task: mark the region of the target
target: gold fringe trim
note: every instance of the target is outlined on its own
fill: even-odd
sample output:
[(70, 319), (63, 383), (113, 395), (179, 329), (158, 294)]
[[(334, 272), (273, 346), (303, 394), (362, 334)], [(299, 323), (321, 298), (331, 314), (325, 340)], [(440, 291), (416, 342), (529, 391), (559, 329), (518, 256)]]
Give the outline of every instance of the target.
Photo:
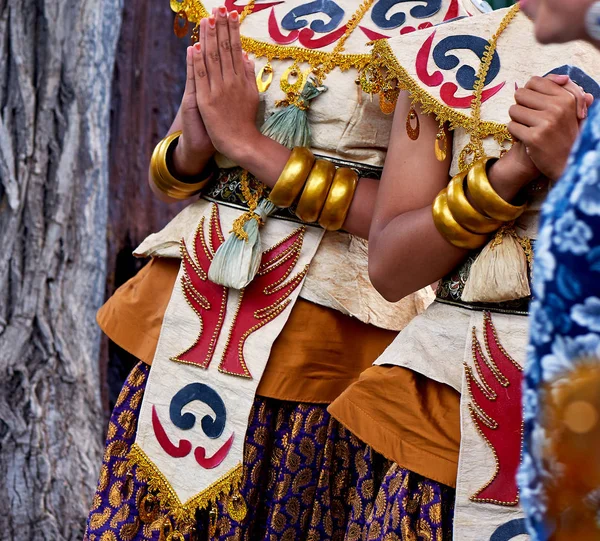
[(141, 448), (138, 444), (133, 444), (128, 456), (130, 466), (136, 465), (148, 479), (149, 489), (154, 492), (162, 507), (164, 507), (173, 518), (177, 524), (194, 524), (197, 510), (207, 508), (210, 504), (214, 504), (223, 496), (230, 494), (232, 490), (238, 490), (242, 479), (242, 464), (239, 464), (204, 490), (183, 503), (181, 501), (167, 479)]
[[(374, 44), (371, 60), (366, 68), (366, 75), (370, 77), (369, 82), (384, 77), (385, 86), (393, 88), (396, 84), (398, 89), (408, 91), (413, 105), (419, 105), (425, 114), (435, 114), (437, 120), (441, 123), (449, 123), (451, 131), (461, 126), (468, 132), (473, 129), (474, 119), (469, 115), (458, 111), (442, 103), (423, 89), (400, 64), (386, 40), (376, 40)], [(500, 144), (511, 139), (507, 126), (499, 122), (487, 121), (482, 121), (477, 133), (485, 137), (492, 136)], [(364, 88), (366, 92), (377, 89)], [(374, 70), (379, 73), (373, 74), (368, 72)]]
[[(243, 36), (241, 37), (243, 49), (259, 58), (286, 60), (309, 63), (313, 67), (323, 65), (339, 67), (343, 71), (353, 68), (362, 69), (367, 65), (371, 56), (369, 53), (359, 54), (345, 54), (306, 49), (301, 47), (277, 45)], [(209, 12), (199, 0), (184, 0), (180, 2), (176, 0), (171, 0), (171, 9), (176, 13), (182, 11), (186, 12), (188, 20), (197, 24), (201, 19), (210, 16)]]

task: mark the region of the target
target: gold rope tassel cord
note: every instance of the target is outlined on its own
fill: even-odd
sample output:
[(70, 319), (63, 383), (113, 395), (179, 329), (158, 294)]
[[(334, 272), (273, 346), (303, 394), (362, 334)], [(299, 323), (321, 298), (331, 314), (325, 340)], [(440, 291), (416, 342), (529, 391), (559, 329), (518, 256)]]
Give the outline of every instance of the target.
[(239, 488), (242, 480), (243, 468), (241, 464), (235, 467), (204, 490), (183, 503), (179, 498), (169, 482), (138, 444), (134, 444), (129, 452), (128, 457), (130, 467), (135, 466), (148, 480), (148, 488), (160, 503), (161, 507), (167, 510), (167, 515), (163, 518), (163, 522), (172, 519), (175, 525), (169, 534), (176, 540), (183, 530), (184, 532), (195, 525), (197, 511), (213, 506), (224, 497), (229, 497), (228, 507), (236, 508), (234, 520), (240, 521), (245, 518), (247, 511), (246, 503), (239, 492)]

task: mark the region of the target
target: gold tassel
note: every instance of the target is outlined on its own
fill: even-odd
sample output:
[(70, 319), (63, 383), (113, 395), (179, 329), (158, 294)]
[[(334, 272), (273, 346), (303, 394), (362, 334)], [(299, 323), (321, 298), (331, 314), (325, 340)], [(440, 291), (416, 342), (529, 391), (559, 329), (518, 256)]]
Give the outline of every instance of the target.
[(528, 277), (528, 265), (531, 261), (532, 251), (529, 239), (523, 239), (518, 236), (512, 224), (507, 224), (498, 231), (495, 236), (483, 249), (471, 267), (469, 275), (462, 294), (462, 300), (466, 302), (500, 302), (518, 299), (527, 297), (531, 294)]

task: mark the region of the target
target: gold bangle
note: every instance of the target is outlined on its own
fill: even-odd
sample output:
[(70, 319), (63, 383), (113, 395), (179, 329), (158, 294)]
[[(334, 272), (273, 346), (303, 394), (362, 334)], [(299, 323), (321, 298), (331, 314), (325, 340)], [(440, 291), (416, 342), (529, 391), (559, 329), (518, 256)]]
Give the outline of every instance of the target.
[(300, 193), (315, 161), (315, 157), (309, 149), (304, 147), (295, 147), (292, 151), (290, 157), (279, 178), (270, 193), (269, 198), (274, 205), (281, 208), (287, 208), (292, 205)]
[(354, 196), (358, 183), (358, 174), (353, 170), (349, 168), (339, 168), (336, 172), (318, 223), (325, 229), (331, 231), (335, 231), (341, 229), (344, 223)]
[(332, 162), (322, 159), (318, 159), (315, 163), (309, 175), (295, 212), (298, 217), (303, 221), (307, 223), (311, 223), (317, 221), (325, 203), (336, 172), (336, 168)]
[(208, 184), (212, 177), (212, 170), (198, 182), (192, 183), (183, 182), (175, 177), (170, 171), (167, 163), (169, 154), (173, 151), (182, 132), (178, 131), (171, 134), (160, 141), (156, 146), (152, 154), (150, 168), (152, 179), (156, 187), (166, 195), (172, 198), (183, 200), (197, 194)]
[(478, 212), (471, 204), (467, 198), (464, 189), (464, 181), (467, 174), (464, 172), (455, 176), (450, 182), (447, 188), (447, 204), (455, 220), (466, 229), (473, 233), (482, 234), (492, 233), (497, 230), (503, 225), (502, 221), (492, 219)]
[(464, 249), (474, 250), (484, 245), (488, 239), (488, 235), (481, 235), (473, 233), (462, 227), (454, 218), (448, 207), (447, 200), (447, 190), (443, 189), (438, 195), (434, 201), (432, 208), (433, 219), (436, 227), (442, 236), (449, 242), (455, 246)]
[(486, 170), (486, 165), (490, 158), (485, 158), (474, 163), (468, 173), (467, 178), (468, 188), (471, 196), (475, 204), (486, 214), (493, 219), (508, 222), (516, 219), (526, 210), (526, 204), (519, 206), (512, 205), (499, 196), (490, 183)]

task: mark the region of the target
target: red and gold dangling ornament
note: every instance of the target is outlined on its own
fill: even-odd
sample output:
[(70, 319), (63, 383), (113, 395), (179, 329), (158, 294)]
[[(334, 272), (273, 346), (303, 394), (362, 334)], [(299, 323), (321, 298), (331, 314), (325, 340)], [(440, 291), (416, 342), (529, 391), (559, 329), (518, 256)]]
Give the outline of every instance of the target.
[(187, 14), (184, 10), (180, 10), (176, 15), (174, 21), (174, 32), (178, 38), (183, 38), (188, 34), (189, 28), (189, 22)]
[[(415, 141), (419, 138), (420, 132), (420, 123), (419, 118), (417, 112), (412, 105), (408, 113), (406, 121), (406, 131), (408, 136), (411, 140)], [(416, 122), (415, 126), (413, 128), (413, 122)]]

